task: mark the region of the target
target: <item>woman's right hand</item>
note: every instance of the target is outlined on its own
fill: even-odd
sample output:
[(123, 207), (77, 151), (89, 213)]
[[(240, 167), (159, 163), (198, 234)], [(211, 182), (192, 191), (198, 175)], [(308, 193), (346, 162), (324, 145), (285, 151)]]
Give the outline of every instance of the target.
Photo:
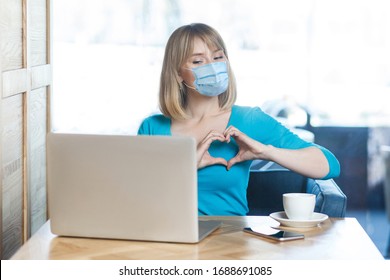
[(227, 166), (227, 161), (223, 158), (216, 158), (211, 156), (208, 150), (212, 142), (215, 141), (226, 142), (226, 138), (223, 134), (216, 131), (210, 131), (203, 140), (198, 143), (197, 148), (197, 165), (198, 169), (200, 169), (211, 165), (220, 164), (226, 166)]

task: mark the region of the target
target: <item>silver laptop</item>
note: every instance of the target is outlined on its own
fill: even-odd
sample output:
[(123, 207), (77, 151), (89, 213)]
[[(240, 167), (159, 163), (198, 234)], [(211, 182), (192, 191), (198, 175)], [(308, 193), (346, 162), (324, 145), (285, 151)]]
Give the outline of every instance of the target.
[(220, 226), (220, 222), (210, 221), (198, 221), (197, 194), (196, 144), (194, 139), (186, 137), (148, 136), (89, 135), (48, 133), (48, 185), (49, 211), (52, 232), (56, 235), (101, 238), (190, 243), (196, 243)]

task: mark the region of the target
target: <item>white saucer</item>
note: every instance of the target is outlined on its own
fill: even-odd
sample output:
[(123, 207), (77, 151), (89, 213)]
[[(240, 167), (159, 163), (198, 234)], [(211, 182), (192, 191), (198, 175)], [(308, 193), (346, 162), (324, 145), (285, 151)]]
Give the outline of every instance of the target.
[(315, 212), (310, 220), (300, 220), (300, 221), (288, 219), (284, 211), (280, 212), (275, 212), (270, 214), (270, 217), (274, 219), (280, 223), (281, 225), (289, 227), (302, 228), (308, 228), (317, 226), (319, 224), (329, 218), (328, 217), (328, 216), (324, 214)]

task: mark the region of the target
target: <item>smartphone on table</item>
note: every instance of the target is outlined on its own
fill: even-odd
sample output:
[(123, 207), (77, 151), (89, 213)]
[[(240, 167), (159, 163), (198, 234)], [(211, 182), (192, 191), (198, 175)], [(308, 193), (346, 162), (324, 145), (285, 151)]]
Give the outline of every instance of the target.
[(275, 229), (268, 226), (259, 226), (255, 227), (248, 227), (244, 228), (244, 232), (250, 233), (258, 236), (278, 241), (287, 241), (292, 240), (303, 239), (304, 235), (300, 233), (298, 233), (282, 230)]

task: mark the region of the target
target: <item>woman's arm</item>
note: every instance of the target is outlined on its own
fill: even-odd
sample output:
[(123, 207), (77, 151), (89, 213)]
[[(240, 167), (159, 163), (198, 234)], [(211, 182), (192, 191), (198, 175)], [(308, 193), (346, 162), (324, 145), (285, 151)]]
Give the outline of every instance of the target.
[(294, 150), (278, 148), (268, 145), (263, 154), (269, 160), (273, 161), (286, 168), (311, 178), (325, 178), (329, 173), (329, 165), (327, 160), (325, 156), (319, 148), (315, 147), (311, 147)]
[[(264, 144), (251, 138), (236, 128), (231, 126), (223, 133), (228, 141), (230, 141), (230, 137), (233, 137), (239, 147), (239, 151), (235, 157), (228, 161), (227, 166), (228, 170), (236, 163), (248, 160), (260, 159), (273, 161), (278, 164), (291, 170), (311, 178), (323, 178), (338, 177), (340, 170), (338, 162), (333, 155), (324, 148), (314, 145), (307, 147), (295, 149), (283, 148), (279, 148), (269, 144), (267, 145)], [(331, 167), (333, 167), (331, 172)]]

